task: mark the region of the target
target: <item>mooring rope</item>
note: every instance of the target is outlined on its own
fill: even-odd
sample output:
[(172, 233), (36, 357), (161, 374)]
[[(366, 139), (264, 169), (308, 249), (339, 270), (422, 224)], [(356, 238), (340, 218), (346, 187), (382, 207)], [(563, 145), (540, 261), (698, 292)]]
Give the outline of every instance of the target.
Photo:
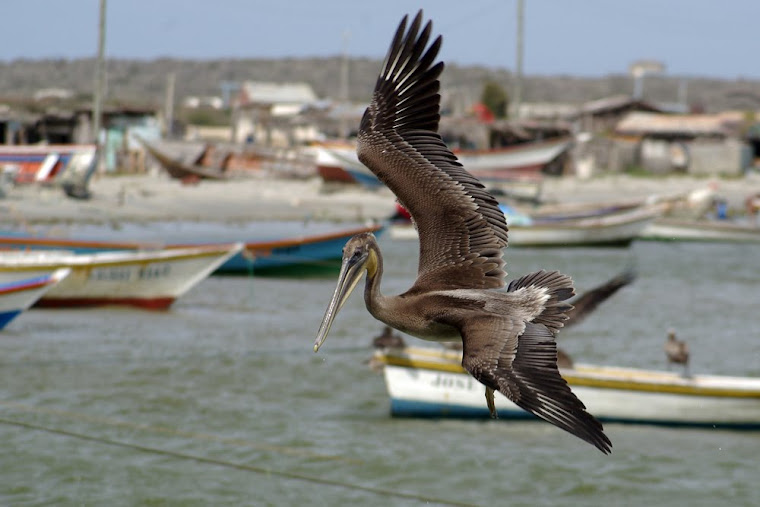
[(473, 505), (460, 502), (394, 490), (390, 490), (357, 484), (346, 483), (331, 479), (316, 477), (298, 473), (239, 463), (218, 459), (184, 453), (96, 436), (9, 419), (0, 417), (0, 424), (6, 425), (89, 441), (97, 443), (129, 449), (152, 454), (239, 470), (270, 476), (278, 476), (286, 479), (302, 481), (322, 485), (369, 493), (375, 495), (417, 501), (422, 503), (458, 506), (468, 506)]

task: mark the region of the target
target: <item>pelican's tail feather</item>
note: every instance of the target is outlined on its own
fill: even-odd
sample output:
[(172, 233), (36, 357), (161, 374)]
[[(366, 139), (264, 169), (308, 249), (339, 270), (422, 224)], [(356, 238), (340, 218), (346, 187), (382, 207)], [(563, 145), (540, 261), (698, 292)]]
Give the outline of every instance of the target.
[(536, 288), (543, 289), (544, 293), (548, 297), (541, 312), (532, 322), (545, 325), (555, 335), (563, 325), (567, 318), (567, 313), (573, 306), (565, 301), (574, 295), (573, 281), (570, 277), (557, 271), (546, 271), (542, 270), (524, 276), (512, 281), (507, 288), (507, 292), (513, 292), (523, 288)]

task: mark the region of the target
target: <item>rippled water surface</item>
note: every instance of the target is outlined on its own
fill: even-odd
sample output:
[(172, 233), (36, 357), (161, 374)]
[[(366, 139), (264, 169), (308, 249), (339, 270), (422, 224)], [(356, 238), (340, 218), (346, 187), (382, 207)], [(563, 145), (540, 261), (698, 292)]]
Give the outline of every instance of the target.
[[(345, 306), (320, 354), (311, 352), (315, 333), (334, 286), (334, 279), (210, 278), (164, 313), (112, 308), (92, 310), (33, 310), (16, 319), (0, 337), (0, 505), (411, 505), (441, 502), (487, 505), (760, 505), (758, 474), (760, 433), (606, 425), (615, 449), (610, 457), (550, 425), (536, 422), (393, 420), (382, 377), (367, 367), (370, 340), (382, 327), (368, 315), (358, 294)], [(578, 361), (664, 369), (662, 342), (670, 326), (691, 343), (693, 372), (760, 376), (760, 257), (755, 246), (637, 243), (628, 250), (507, 250), (510, 278), (541, 268), (556, 268), (573, 275), (579, 293), (600, 283), (633, 263), (640, 277), (579, 326), (560, 334), (560, 343)], [(416, 242), (380, 241), (385, 255), (384, 292), (393, 293), (407, 289), (416, 272)]]

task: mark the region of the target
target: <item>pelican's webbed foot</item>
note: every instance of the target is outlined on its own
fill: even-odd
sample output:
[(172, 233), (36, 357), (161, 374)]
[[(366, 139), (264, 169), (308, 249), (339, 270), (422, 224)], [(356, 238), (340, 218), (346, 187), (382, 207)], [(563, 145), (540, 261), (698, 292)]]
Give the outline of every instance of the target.
[(485, 390), (485, 395), (487, 403), (488, 408), (490, 412), (491, 418), (498, 419), (498, 415), (495, 406), (494, 391), (495, 390), (487, 386)]

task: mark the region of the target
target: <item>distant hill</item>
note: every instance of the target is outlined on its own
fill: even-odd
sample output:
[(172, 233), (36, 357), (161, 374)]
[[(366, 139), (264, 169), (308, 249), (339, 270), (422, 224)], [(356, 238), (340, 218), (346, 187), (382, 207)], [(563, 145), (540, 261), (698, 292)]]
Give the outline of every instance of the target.
[[(340, 57), (272, 60), (248, 59), (199, 61), (174, 59), (138, 60), (107, 60), (107, 98), (115, 101), (157, 105), (164, 102), (167, 75), (173, 71), (176, 75), (175, 96), (178, 104), (183, 97), (193, 95), (221, 95), (220, 83), (250, 80), (282, 82), (287, 81), (304, 81), (310, 83), (320, 97), (335, 97), (339, 95)], [(90, 96), (93, 88), (94, 59), (59, 60), (19, 60), (0, 63), (0, 97), (31, 97), (35, 91), (45, 88), (67, 88), (80, 97)], [(617, 94), (629, 94), (633, 88), (631, 78), (623, 74), (600, 77), (547, 76), (526, 76), (524, 83), (523, 99), (528, 102), (550, 102), (579, 103)], [(694, 77), (687, 79), (687, 102), (709, 111), (728, 109), (760, 109), (760, 80), (721, 80)], [(507, 70), (472, 66), (448, 65), (442, 77), (443, 91), (454, 91), (469, 100), (478, 99), (485, 80), (492, 79), (503, 84), (509, 92), (512, 76)], [(362, 102), (369, 99), (380, 64), (380, 60), (352, 59), (349, 65), (349, 94), (351, 101)], [(644, 97), (651, 101), (675, 103), (678, 99), (682, 77), (647, 77), (644, 84)]]

